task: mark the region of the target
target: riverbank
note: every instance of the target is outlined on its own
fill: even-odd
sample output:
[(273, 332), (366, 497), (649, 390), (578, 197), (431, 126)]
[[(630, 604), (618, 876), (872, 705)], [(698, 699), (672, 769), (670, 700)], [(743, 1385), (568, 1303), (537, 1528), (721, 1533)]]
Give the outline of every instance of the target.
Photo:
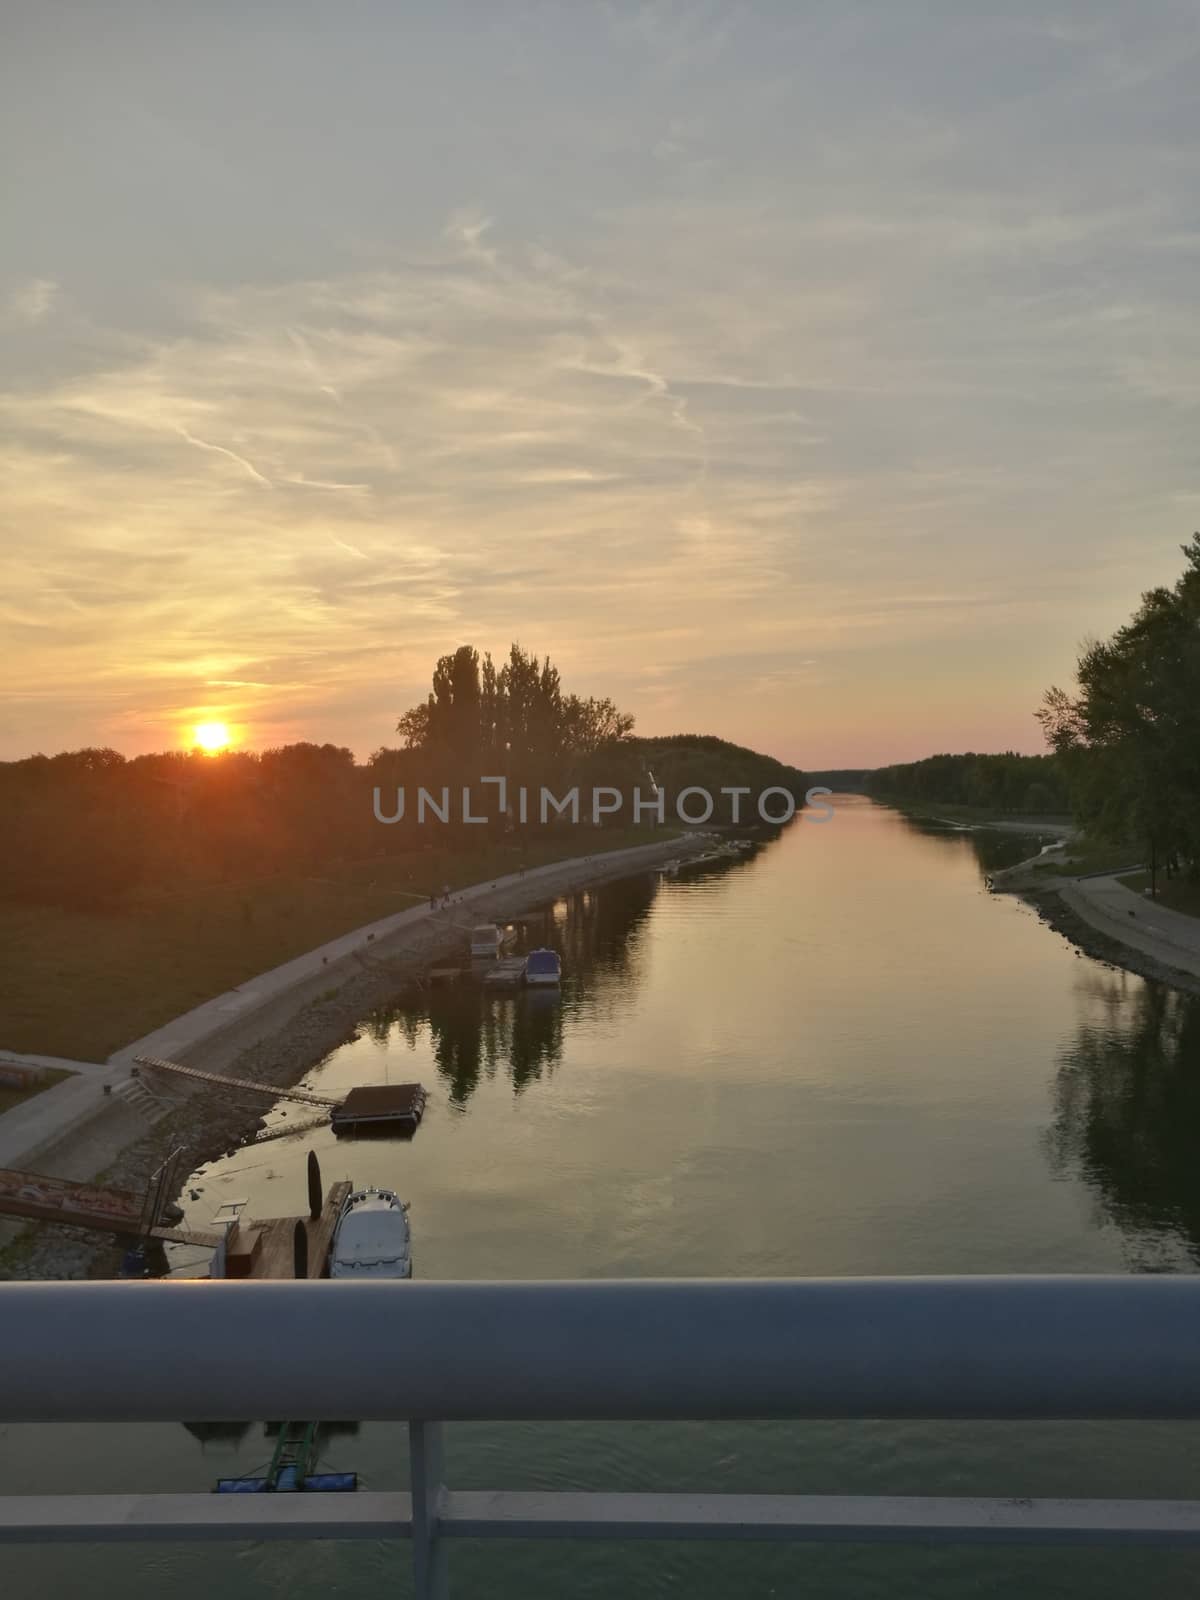
[(1051, 878), (1045, 871), (1044, 857), (1031, 859), (992, 876), (991, 887), (996, 891), (1016, 894), (1033, 908), (1042, 919), (1086, 955), (1132, 973), (1192, 993), (1200, 993), (1200, 919), (1167, 908), (1126, 887), (1118, 872)]
[(1078, 833), (1070, 820), (1058, 817), (986, 817), (963, 807), (918, 810), (897, 806), (907, 815), (968, 830), (985, 829), (1054, 837), (1057, 842), (1010, 867), (995, 871), (988, 880), (992, 891), (1017, 895), (1033, 908), (1041, 919), (1086, 955), (1110, 965), (1185, 991), (1200, 993), (1200, 919), (1147, 900), (1120, 881), (1137, 867), (1119, 849), (1095, 845)]
[(473, 885), (566, 861), (591, 848), (606, 851), (663, 841), (663, 830), (648, 825), (599, 831), (566, 826), (500, 840), (456, 839), (454, 848), (434, 846), (380, 857), (329, 862), (316, 874), (241, 875), (216, 883), (159, 882), (136, 887), (101, 910), (0, 901), (0, 1017), (0, 1049), (102, 1062), (128, 1042), (149, 1033), (211, 997), (239, 987), (249, 975), (269, 971), (334, 939), (408, 909), (428, 907), (430, 892), (461, 892)]
[[(280, 1087), (292, 1085), (353, 1034), (372, 1009), (417, 995), (429, 964), (461, 949), (472, 921), (507, 920), (582, 888), (618, 880), (706, 846), (704, 835), (673, 836), (653, 844), (568, 859), (463, 888), (446, 907), (419, 906), (348, 934), (197, 1008), (115, 1053), (98, 1073), (90, 1116), (73, 1107), (71, 1125), (39, 1147), (36, 1170), (55, 1176), (97, 1180), (120, 1188), (140, 1189), (170, 1149), (182, 1149), (180, 1171), (187, 1173), (253, 1137), (268, 1102), (262, 1099), (238, 1103), (229, 1092), (191, 1084), (153, 1087), (167, 1108), (147, 1127), (146, 1112), (105, 1089), (100, 1079), (126, 1081), (135, 1054), (160, 1054), (205, 1069)], [(121, 1251), (103, 1236), (47, 1227), (24, 1231), (0, 1253), (0, 1278), (112, 1276)]]

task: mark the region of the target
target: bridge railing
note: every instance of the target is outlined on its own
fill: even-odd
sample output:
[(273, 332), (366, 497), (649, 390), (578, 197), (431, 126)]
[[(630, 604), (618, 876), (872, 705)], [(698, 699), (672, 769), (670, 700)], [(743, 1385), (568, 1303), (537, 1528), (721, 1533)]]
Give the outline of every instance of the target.
[(410, 1540), (419, 1600), (446, 1594), (446, 1541), (457, 1538), (634, 1538), (1200, 1545), (1200, 1501), (460, 1491), (444, 1484), (440, 1424), (468, 1420), (820, 1418), (929, 1419), (1200, 1419), (1200, 1276), (499, 1283), (110, 1283), (0, 1284), (0, 1421), (217, 1421), (252, 1417), (407, 1421), (412, 1493), (21, 1495), (0, 1498), (0, 1542), (392, 1538)]

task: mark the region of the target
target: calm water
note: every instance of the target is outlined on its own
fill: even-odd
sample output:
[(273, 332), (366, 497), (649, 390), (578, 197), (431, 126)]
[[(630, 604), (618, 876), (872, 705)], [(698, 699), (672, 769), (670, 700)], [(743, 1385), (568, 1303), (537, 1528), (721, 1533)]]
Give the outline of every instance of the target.
[[(414, 1142), (337, 1142), (323, 1129), (248, 1150), (200, 1173), (189, 1219), (198, 1225), (234, 1195), (262, 1216), (302, 1210), (304, 1153), (317, 1148), (326, 1177), (394, 1185), (410, 1200), (417, 1273), (429, 1278), (1193, 1270), (1200, 1251), (1200, 1005), (1080, 957), (1021, 904), (986, 893), (984, 871), (1029, 852), (1029, 841), (922, 828), (862, 800), (845, 798), (830, 826), (802, 825), (721, 875), (674, 884), (643, 878), (557, 904), (520, 927), (526, 943), (555, 942), (567, 973), (561, 998), (446, 993), (425, 1010), (382, 1012), (307, 1080), (325, 1091), (365, 1082), (423, 1080), (431, 1106)], [(1200, 1441), (1193, 1426), (851, 1424), (612, 1425), (452, 1427), (448, 1471), (458, 1487), (591, 1487), (825, 1492), (1200, 1495)], [(1172, 1554), (513, 1544), (454, 1548), (451, 1573), (457, 1595), (887, 1596), (1126, 1596), (1136, 1584), (1181, 1597), (1200, 1585), (1200, 1557)], [(382, 1547), (319, 1546), (18, 1553), (4, 1562), (17, 1592), (144, 1597), (373, 1596), (407, 1593), (406, 1558)], [(250, 1471), (270, 1454), (257, 1424), (238, 1439), (200, 1443), (180, 1427), (9, 1429), (0, 1438), (0, 1488), (206, 1488), (216, 1476)], [(404, 1485), (403, 1431), (376, 1425), (330, 1443), (332, 1464), (359, 1470), (370, 1488)], [(296, 1106), (276, 1123), (306, 1119)]]

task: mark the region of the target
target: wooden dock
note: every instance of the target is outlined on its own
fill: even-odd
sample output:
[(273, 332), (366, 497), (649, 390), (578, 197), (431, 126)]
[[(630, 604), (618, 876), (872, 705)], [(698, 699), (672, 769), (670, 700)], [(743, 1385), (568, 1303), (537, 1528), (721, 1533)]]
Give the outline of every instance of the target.
[(297, 1228), (303, 1229), (305, 1243), (306, 1277), (312, 1280), (327, 1276), (333, 1233), (342, 1208), (353, 1190), (350, 1181), (340, 1181), (330, 1186), (319, 1216), (271, 1218), (237, 1223), (230, 1232), (226, 1249), (226, 1277), (250, 1280), (293, 1279), (295, 1274)]
[(524, 979), (525, 963), (525, 956), (500, 957), (488, 969), (483, 978), (484, 987), (488, 989), (512, 989), (520, 986)]
[[(303, 1238), (304, 1277), (319, 1278), (327, 1274), (332, 1240), (338, 1217), (354, 1186), (346, 1179), (331, 1185), (322, 1202), (320, 1172), (314, 1154), (309, 1155), (309, 1216), (247, 1220), (238, 1214), (241, 1202), (231, 1202), (227, 1217), (218, 1217), (212, 1231), (161, 1224), (165, 1184), (152, 1182), (144, 1194), (14, 1170), (0, 1170), (0, 1216), (47, 1222), (135, 1239), (182, 1244), (213, 1251), (213, 1263), (199, 1273), (245, 1279), (292, 1279), (296, 1274), (299, 1232)], [(169, 1187), (175, 1165), (173, 1157), (160, 1171)]]

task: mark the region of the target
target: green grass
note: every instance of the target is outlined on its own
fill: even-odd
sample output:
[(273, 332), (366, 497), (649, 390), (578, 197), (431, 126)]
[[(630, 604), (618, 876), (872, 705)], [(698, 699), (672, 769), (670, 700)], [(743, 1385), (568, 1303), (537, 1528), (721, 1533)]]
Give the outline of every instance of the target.
[(1117, 871), (1136, 862), (1141, 852), (1133, 845), (1115, 845), (1090, 840), (1081, 837), (1069, 842), (1065, 849), (1065, 861), (1052, 860), (1038, 863), (1033, 870), (1050, 876), (1075, 877), (1083, 874)]
[(33, 1098), (74, 1074), (64, 1069), (46, 1069), (38, 1082), (27, 1088), (18, 1088), (0, 1084), (0, 1115), (20, 1104)]
[[(1160, 870), (1157, 885), (1157, 903), (1184, 914), (1200, 917), (1200, 884), (1178, 878), (1168, 879)], [(1120, 883), (1141, 895), (1150, 888), (1151, 880), (1149, 871), (1140, 871), (1120, 878)]]
[(447, 883), (454, 889), (560, 859), (667, 839), (673, 830), (646, 827), (598, 832), (570, 827), (543, 837), (530, 836), (525, 846), (486, 845), (457, 853), (421, 851), (406, 856), (331, 864), (318, 875), (275, 878), (197, 888), (185, 886), (138, 894), (112, 913), (90, 913), (14, 903), (0, 904), (0, 1047), (95, 1062), (196, 1005), (345, 932), (426, 900), (431, 889)]

